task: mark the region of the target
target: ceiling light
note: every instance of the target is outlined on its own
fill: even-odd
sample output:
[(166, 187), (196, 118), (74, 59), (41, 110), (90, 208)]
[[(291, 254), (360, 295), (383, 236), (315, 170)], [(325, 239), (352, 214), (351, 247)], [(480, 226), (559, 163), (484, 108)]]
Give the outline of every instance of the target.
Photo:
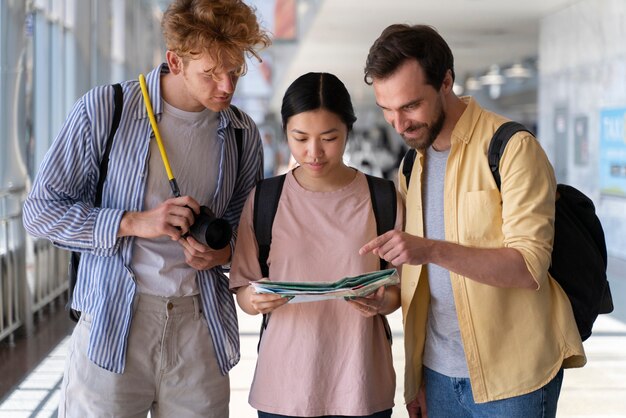
[(480, 81), (483, 85), (487, 86), (496, 85), (501, 85), (505, 83), (505, 79), (500, 73), (500, 69), (498, 65), (492, 65), (489, 70), (484, 76), (480, 77)]
[(455, 94), (455, 95), (459, 96), (463, 94), (464, 88), (462, 85), (455, 83), (453, 85), (453, 91)]
[(501, 94), (501, 84), (492, 84), (488, 86), (489, 95), (491, 99), (495, 99), (494, 100), (499, 98)]
[(515, 63), (514, 65), (504, 71), (505, 77), (513, 79), (526, 79), (531, 77), (532, 71), (524, 66), (520, 63)]
[(465, 82), (465, 86), (468, 91), (476, 91), (481, 89), (482, 87), (482, 83), (475, 77), (471, 76), (467, 78)]

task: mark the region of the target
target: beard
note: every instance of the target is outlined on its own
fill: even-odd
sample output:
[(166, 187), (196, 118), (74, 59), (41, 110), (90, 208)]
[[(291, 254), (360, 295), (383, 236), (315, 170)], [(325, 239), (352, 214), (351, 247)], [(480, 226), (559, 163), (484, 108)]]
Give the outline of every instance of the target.
[[(408, 146), (417, 150), (425, 150), (433, 144), (440, 133), (443, 127), (445, 121), (446, 115), (441, 106), (440, 107), (439, 112), (435, 120), (430, 125), (425, 123), (413, 124), (408, 127), (401, 135), (405, 142)], [(410, 137), (405, 134), (415, 132), (422, 129), (425, 129), (425, 134), (418, 137)]]

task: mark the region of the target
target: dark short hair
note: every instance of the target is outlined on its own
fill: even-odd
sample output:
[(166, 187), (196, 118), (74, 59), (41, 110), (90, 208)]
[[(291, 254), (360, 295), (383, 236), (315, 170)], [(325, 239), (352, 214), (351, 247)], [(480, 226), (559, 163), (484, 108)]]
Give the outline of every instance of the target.
[(347, 127), (348, 132), (351, 131), (356, 118), (350, 96), (344, 84), (335, 75), (328, 73), (310, 72), (299, 77), (289, 86), (284, 95), (281, 108), (282, 124), (284, 131), (290, 118), (295, 115), (305, 112), (320, 109), (324, 109), (337, 115)]
[(437, 31), (433, 27), (425, 25), (417, 25), (395, 24), (387, 27), (371, 47), (366, 60), (364, 81), (370, 86), (374, 79), (384, 79), (392, 75), (406, 60), (415, 59), (424, 70), (427, 84), (431, 85), (436, 89), (440, 88), (448, 70), (450, 69), (453, 81), (455, 77), (454, 68), (454, 59), (450, 47)]

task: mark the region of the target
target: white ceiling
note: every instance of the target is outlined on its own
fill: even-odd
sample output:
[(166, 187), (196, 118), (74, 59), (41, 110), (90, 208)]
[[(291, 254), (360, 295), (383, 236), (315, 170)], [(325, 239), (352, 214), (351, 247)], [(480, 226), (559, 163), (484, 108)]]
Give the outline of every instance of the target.
[[(448, 42), (454, 54), (457, 81), (462, 82), (468, 73), (487, 70), (491, 64), (508, 64), (537, 55), (539, 39), (539, 25), (542, 17), (563, 9), (580, 0), (338, 0), (300, 0), (299, 18), (309, 12), (309, 22), (300, 24), (301, 37), (296, 48), (291, 48), (288, 57), (284, 56), (275, 62), (280, 80), (275, 86), (271, 107), (277, 110), (283, 94), (289, 84), (301, 74), (311, 71), (322, 71), (334, 73), (346, 84), (357, 107), (366, 107), (374, 103), (371, 87), (363, 82), (363, 68), (369, 48), (384, 28), (393, 23), (426, 24), (434, 26)], [(315, 7), (315, 11), (311, 13), (309, 7)]]

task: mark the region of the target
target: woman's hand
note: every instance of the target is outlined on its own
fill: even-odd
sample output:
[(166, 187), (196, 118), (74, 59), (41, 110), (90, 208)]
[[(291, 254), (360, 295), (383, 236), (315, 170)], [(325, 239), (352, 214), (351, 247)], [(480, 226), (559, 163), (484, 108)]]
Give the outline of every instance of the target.
[(348, 300), (348, 303), (352, 305), (360, 314), (366, 317), (372, 317), (381, 313), (382, 309), (384, 305), (385, 287), (383, 285), (374, 292), (364, 297), (359, 297), (352, 299)]
[(248, 314), (255, 315), (259, 313), (263, 314), (267, 314), (288, 303), (291, 298), (287, 297), (282, 297), (281, 295), (256, 293), (253, 286), (250, 285), (239, 288), (237, 292), (237, 301), (241, 308)]

